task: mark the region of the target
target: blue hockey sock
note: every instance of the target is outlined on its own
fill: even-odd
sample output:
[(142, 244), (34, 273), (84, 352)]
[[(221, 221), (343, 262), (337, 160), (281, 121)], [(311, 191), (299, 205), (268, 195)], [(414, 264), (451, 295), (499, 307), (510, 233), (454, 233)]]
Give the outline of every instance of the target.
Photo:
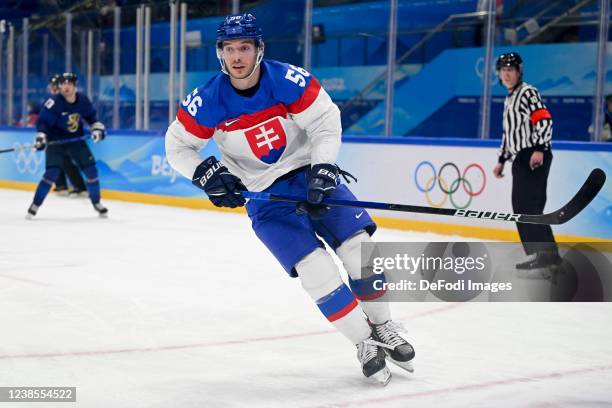
[(52, 168), (47, 168), (41, 180), (38, 185), (34, 195), (33, 204), (40, 206), (48, 194), (53, 184), (57, 179), (60, 173), (60, 169), (55, 167), (50, 167)]
[(382, 324), (391, 319), (391, 315), (388, 302), (382, 299), (386, 292), (382, 285), (386, 282), (385, 274), (375, 274), (369, 277), (354, 280), (349, 276), (349, 283), (353, 293), (361, 302), (361, 306), (371, 323), (378, 324)]
[(95, 165), (92, 165), (87, 167), (82, 169), (82, 170), (86, 177), (87, 188), (89, 192), (91, 202), (94, 204), (99, 203), (100, 199), (100, 187), (97, 169)]
[(360, 301), (365, 301), (377, 299), (381, 297), (386, 293), (382, 286), (386, 281), (385, 274), (375, 274), (371, 276), (361, 279), (353, 280), (349, 275), (349, 284), (352, 291)]
[(343, 317), (352, 311), (358, 304), (357, 300), (353, 294), (345, 284), (341, 284), (340, 286), (324, 297), (316, 301), (317, 305), (326, 318), (331, 322), (333, 322)]

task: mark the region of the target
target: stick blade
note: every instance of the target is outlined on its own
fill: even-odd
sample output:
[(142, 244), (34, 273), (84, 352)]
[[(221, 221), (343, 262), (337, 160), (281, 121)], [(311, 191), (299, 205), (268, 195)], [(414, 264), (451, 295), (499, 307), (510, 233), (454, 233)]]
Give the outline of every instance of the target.
[(580, 189), (572, 199), (564, 206), (550, 215), (554, 217), (552, 224), (562, 224), (572, 219), (586, 207), (597, 195), (602, 188), (606, 180), (606, 175), (604, 171), (596, 167), (590, 174)]

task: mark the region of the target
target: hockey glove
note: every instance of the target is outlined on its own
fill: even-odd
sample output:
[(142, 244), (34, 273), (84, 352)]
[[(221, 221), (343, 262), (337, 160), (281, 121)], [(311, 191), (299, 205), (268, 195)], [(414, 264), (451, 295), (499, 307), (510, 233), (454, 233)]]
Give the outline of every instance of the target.
[(35, 138), (34, 147), (37, 151), (41, 151), (45, 149), (47, 144), (47, 138), (46, 134), (41, 132), (37, 132)]
[(321, 203), (325, 197), (330, 197), (334, 192), (338, 183), (338, 169), (336, 165), (332, 164), (315, 164), (310, 170), (307, 175), (308, 182), (307, 197), (307, 202), (298, 203), (296, 210), (298, 214), (303, 214), (307, 213), (312, 219), (317, 220), (325, 216), (329, 207)]
[(210, 156), (201, 163), (196, 169), (193, 178), (192, 183), (203, 190), (204, 190), (213, 204), (218, 207), (227, 207), (234, 208), (244, 206), (246, 201), (241, 194), (241, 191), (246, 191), (247, 189), (238, 177), (233, 174), (213, 156)]
[(105, 139), (106, 134), (105, 129), (105, 125), (100, 122), (96, 122), (91, 125), (91, 136), (94, 143), (97, 143)]

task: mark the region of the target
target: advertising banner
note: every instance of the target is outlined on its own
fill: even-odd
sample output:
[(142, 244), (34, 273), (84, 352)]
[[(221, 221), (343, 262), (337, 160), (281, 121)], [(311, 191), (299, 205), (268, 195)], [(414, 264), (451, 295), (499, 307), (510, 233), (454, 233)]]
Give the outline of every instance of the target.
[[(175, 172), (167, 161), (165, 154), (164, 139), (159, 133), (147, 132), (133, 132), (111, 132), (105, 140), (97, 145), (88, 141), (96, 159), (101, 181), (101, 189), (184, 197), (202, 197), (202, 192), (195, 188), (188, 179)], [(17, 149), (13, 152), (0, 155), (0, 180), (8, 180), (26, 182), (39, 182), (44, 172), (44, 153), (33, 150), (31, 144), (34, 138), (34, 131), (13, 130), (0, 132), (3, 147)], [(220, 156), (216, 145), (213, 141), (200, 153), (205, 157), (212, 155)]]
[[(451, 145), (451, 141), (433, 141), (414, 138), (397, 140), (373, 138), (371, 143), (359, 142), (359, 138), (350, 138), (351, 143), (344, 143), (339, 164), (342, 168), (352, 172), (360, 181), (350, 186), (360, 200), (450, 208), (507, 212), (512, 213), (511, 199), (512, 179), (510, 162), (506, 164), (503, 178), (497, 180), (491, 172), (497, 161), (498, 141), (462, 141), (471, 145)], [(548, 182), (546, 212), (556, 211), (570, 200), (583, 184), (592, 169), (601, 168), (608, 175), (612, 174), (612, 146), (600, 145), (603, 151), (578, 149), (596, 144), (559, 143), (553, 144), (553, 159)], [(595, 200), (574, 219), (566, 224), (553, 227), (554, 233), (612, 239), (612, 182), (608, 180)], [(377, 215), (394, 218), (424, 220), (446, 223), (515, 230), (513, 223), (488, 220), (474, 220), (459, 218), (384, 211), (377, 211)]]
[[(506, 165), (504, 178), (493, 178), (492, 170), (497, 160), (498, 142), (418, 139), (353, 138), (347, 137), (342, 146), (338, 162), (339, 166), (355, 175), (359, 181), (349, 186), (360, 200), (434, 207), (504, 212), (511, 213), (511, 162)], [(166, 159), (163, 134), (152, 132), (117, 131), (110, 133), (105, 141), (91, 146), (97, 161), (102, 189), (176, 197), (202, 197), (202, 192), (192, 186), (190, 181), (173, 170)], [(593, 168), (601, 168), (607, 175), (612, 175), (612, 145), (568, 143), (557, 142), (553, 148), (553, 159), (547, 189), (548, 198), (545, 212), (555, 211), (568, 202), (580, 188)], [(44, 154), (33, 150), (30, 145), (34, 138), (34, 130), (12, 129), (0, 131), (1, 148), (17, 148), (14, 152), (0, 154), (0, 180), (37, 183), (44, 172)], [(612, 185), (609, 179), (599, 194), (589, 206), (568, 223), (552, 227), (556, 234), (612, 240)], [(457, 235), (461, 226), (484, 227), (507, 231), (516, 231), (513, 223), (499, 221), (375, 210), (374, 215), (403, 222), (403, 227), (410, 229), (410, 220), (457, 226)], [(204, 158), (210, 155), (221, 157), (215, 143), (211, 141), (201, 153)]]

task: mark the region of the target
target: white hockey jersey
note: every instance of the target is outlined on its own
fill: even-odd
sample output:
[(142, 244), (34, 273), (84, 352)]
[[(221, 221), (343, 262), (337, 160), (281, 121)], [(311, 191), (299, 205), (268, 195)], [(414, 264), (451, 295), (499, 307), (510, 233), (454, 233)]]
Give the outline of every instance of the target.
[(279, 177), (302, 166), (321, 163), (335, 163), (341, 142), (341, 129), (340, 112), (329, 96), (312, 75), (303, 69), (292, 65), (265, 59), (261, 65), (262, 75), (257, 92), (251, 97), (242, 96), (233, 89), (227, 75), (219, 73), (204, 85), (195, 89), (180, 105), (176, 119), (168, 128), (165, 142), (167, 159), (172, 166), (185, 177), (192, 179), (195, 169), (205, 159), (197, 152), (205, 146), (210, 138), (214, 138), (222, 155), (220, 161), (252, 191), (260, 191), (271, 185)]

